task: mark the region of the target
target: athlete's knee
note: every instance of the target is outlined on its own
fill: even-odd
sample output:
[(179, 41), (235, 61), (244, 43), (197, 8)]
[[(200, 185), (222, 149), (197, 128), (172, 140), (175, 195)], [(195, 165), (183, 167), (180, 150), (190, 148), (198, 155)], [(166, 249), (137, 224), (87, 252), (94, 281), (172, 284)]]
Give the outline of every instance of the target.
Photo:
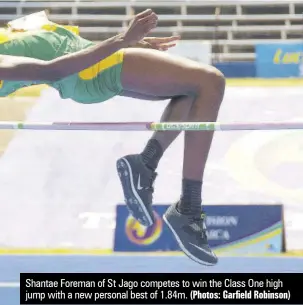
[(217, 93), (223, 95), (225, 88), (225, 78), (222, 72), (215, 68), (216, 67), (208, 66), (197, 65), (194, 69), (191, 70), (191, 78), (193, 86), (191, 93), (195, 95), (198, 95), (205, 94), (203, 95)]
[(213, 82), (215, 88), (222, 90), (224, 90), (226, 82), (225, 81), (225, 77), (223, 73), (214, 67), (212, 67), (212, 69), (210, 77)]
[(201, 68), (203, 76), (203, 80), (200, 85), (200, 90), (205, 93), (207, 92), (211, 93), (211, 94), (215, 92), (219, 94), (223, 94), (225, 89), (225, 78), (222, 72), (220, 71), (216, 68), (212, 66), (206, 66), (208, 67), (203, 67)]

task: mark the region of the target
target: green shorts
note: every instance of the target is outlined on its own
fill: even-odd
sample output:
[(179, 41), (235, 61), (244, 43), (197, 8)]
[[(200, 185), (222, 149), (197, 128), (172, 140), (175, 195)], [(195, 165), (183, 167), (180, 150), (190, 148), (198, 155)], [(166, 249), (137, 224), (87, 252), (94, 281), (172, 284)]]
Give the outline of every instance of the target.
[[(77, 35), (77, 28), (61, 26), (51, 22), (50, 23), (41, 26), (38, 30), (32, 31), (18, 32), (4, 31), (4, 34), (0, 31), (0, 54), (18, 56), (23, 56), (42, 60), (49, 61), (67, 54), (72, 54), (90, 47), (95, 44)], [(120, 50), (94, 65), (80, 72), (69, 76), (56, 82), (46, 84), (58, 90), (62, 98), (70, 98), (78, 102), (87, 104), (102, 102), (117, 95), (122, 92), (121, 78), (121, 74), (124, 55), (124, 50)], [(25, 81), (6, 81), (0, 80), (0, 96), (6, 96), (23, 87), (39, 84), (45, 84), (44, 81), (37, 82)]]
[(120, 50), (96, 64), (76, 74), (72, 75), (50, 85), (58, 90), (62, 98), (70, 98), (79, 103), (88, 104), (103, 102), (121, 93), (123, 89), (121, 82), (121, 75), (124, 56), (124, 50)]

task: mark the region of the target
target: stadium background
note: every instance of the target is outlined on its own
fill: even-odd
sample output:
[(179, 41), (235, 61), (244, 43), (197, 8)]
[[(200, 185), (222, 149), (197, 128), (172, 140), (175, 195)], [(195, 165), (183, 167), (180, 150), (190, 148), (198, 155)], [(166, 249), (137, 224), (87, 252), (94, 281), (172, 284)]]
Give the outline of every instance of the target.
[[(143, 228), (129, 218), (124, 206), (116, 206), (124, 201), (115, 171), (115, 160), (123, 154), (139, 151), (147, 139), (148, 133), (114, 132), (60, 132), (0, 131), (0, 263), (3, 276), (0, 281), (16, 281), (16, 273), (26, 265), (27, 270), (56, 265), (35, 254), (66, 255), (113, 255), (113, 250), (121, 252), (150, 252), (168, 256), (162, 263), (168, 273), (181, 264), (173, 256), (180, 255), (175, 243), (160, 218), (156, 226), (150, 229)], [(223, 71), (227, 78), (228, 87), (219, 120), (227, 122), (239, 121), (296, 120), (302, 117), (303, 26), (302, 1), (288, 0), (162, 1), (0, 1), (0, 26), (4, 26), (6, 22), (26, 14), (47, 10), (50, 19), (58, 23), (80, 26), (80, 35), (97, 42), (120, 32), (132, 15), (146, 8), (152, 8), (159, 16), (159, 25), (152, 35), (163, 36), (179, 34), (183, 37), (175, 52), (198, 61), (209, 62)], [(301, 131), (241, 132), (216, 134), (205, 178), (203, 196), (209, 212), (208, 226), (211, 242), (220, 255), (271, 255), (261, 264), (274, 272), (303, 270), (303, 260), (290, 260), (290, 265), (275, 264), (276, 255), (296, 257), (302, 255), (303, 243), (303, 186), (303, 135)], [(157, 120), (166, 103), (150, 103), (137, 100), (117, 98), (104, 104), (87, 106), (61, 100), (56, 92), (46, 87), (34, 87), (21, 90), (12, 96), (0, 100), (0, 120), (55, 121), (118, 121)], [(164, 205), (176, 200), (180, 189), (181, 173), (182, 139), (179, 139), (167, 153), (160, 165), (160, 175), (156, 184), (155, 205), (160, 216)], [(111, 268), (132, 272), (128, 258), (118, 261), (99, 260), (95, 257), (84, 261), (88, 269), (104, 271)], [(230, 258), (217, 271), (230, 271), (229, 266), (234, 266), (233, 270), (252, 272), (258, 266), (248, 261), (237, 263)], [(195, 272), (192, 265), (184, 260), (182, 270)], [(72, 267), (61, 257), (60, 270)], [(139, 269), (146, 272), (158, 270), (141, 266), (138, 258)], [(93, 268), (95, 260), (99, 263), (97, 270)], [(20, 255), (16, 262), (12, 255)], [(81, 256), (78, 260), (75, 264), (81, 264)]]

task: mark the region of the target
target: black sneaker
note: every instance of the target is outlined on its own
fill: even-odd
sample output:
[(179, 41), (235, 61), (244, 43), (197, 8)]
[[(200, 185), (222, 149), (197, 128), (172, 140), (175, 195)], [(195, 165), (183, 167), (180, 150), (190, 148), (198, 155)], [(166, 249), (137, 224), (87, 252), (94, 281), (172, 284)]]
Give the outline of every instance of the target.
[(174, 235), (181, 249), (189, 258), (198, 263), (209, 266), (215, 265), (219, 260), (210, 248), (208, 244), (206, 233), (205, 219), (205, 215), (206, 214), (202, 213), (201, 217), (195, 217), (181, 214), (177, 211), (177, 203), (170, 206), (163, 216), (164, 220)]
[(143, 163), (141, 155), (129, 155), (118, 159), (116, 164), (118, 172), (122, 186), (124, 194), (125, 202), (132, 216), (140, 223), (145, 226), (150, 226), (154, 224), (155, 220), (152, 207), (153, 194), (154, 190), (153, 185), (157, 174), (153, 171), (146, 167), (147, 166)]

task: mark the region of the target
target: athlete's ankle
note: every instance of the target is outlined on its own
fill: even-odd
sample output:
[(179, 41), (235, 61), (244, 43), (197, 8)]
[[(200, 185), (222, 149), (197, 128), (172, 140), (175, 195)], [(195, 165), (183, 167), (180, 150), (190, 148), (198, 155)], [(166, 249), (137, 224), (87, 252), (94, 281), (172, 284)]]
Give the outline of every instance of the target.
[(190, 215), (200, 215), (201, 213), (201, 205), (202, 201), (201, 197), (202, 183), (201, 181), (190, 180), (188, 179), (183, 179), (182, 184), (182, 194), (180, 200), (177, 205), (177, 209), (181, 214)]
[(142, 158), (143, 163), (150, 169), (153, 171), (155, 171), (161, 158), (163, 155), (163, 150), (159, 142), (155, 139), (150, 139), (147, 144), (142, 153), (140, 154)]

